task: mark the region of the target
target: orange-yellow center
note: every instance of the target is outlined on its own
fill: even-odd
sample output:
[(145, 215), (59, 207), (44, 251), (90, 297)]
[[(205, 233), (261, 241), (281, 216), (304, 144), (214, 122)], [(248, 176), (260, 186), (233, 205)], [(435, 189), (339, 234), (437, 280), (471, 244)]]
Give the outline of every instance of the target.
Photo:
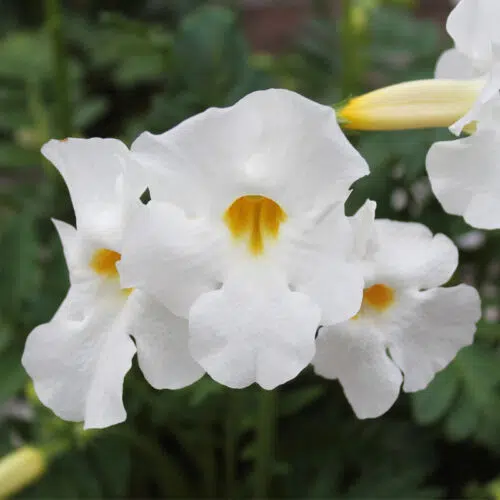
[(98, 274), (108, 277), (114, 277), (118, 276), (118, 272), (116, 267), (116, 263), (121, 259), (121, 254), (115, 251), (103, 248), (97, 250), (92, 257), (90, 264), (91, 268)]
[(264, 239), (270, 239), (275, 240), (278, 236), (281, 223), (286, 221), (287, 215), (279, 205), (271, 199), (258, 195), (248, 195), (239, 198), (233, 202), (224, 215), (224, 221), (235, 240), (243, 240), (247, 243), (249, 252), (255, 256), (261, 255), (264, 251)]
[(350, 319), (356, 320), (365, 313), (369, 309), (379, 312), (383, 312), (389, 308), (393, 303), (395, 294), (393, 289), (383, 284), (375, 284), (363, 291), (363, 298), (361, 307), (359, 312)]
[[(96, 273), (106, 278), (118, 278), (118, 271), (115, 264), (121, 259), (121, 254), (115, 251), (103, 248), (96, 250), (91, 259), (90, 266)], [(122, 290), (127, 295), (131, 293), (133, 289), (131, 288), (126, 288)]]
[(379, 311), (383, 311), (390, 307), (394, 301), (394, 290), (391, 288), (383, 284), (375, 284), (368, 288), (363, 291), (363, 303)]

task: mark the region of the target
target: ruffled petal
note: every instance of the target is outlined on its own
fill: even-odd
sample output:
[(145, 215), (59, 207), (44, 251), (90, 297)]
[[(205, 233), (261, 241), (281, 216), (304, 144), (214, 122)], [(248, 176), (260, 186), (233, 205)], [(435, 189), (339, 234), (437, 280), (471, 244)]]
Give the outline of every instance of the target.
[(216, 266), (221, 265), (220, 252), (222, 227), (213, 227), (206, 219), (189, 219), (182, 210), (173, 205), (151, 201), (138, 212), (126, 232), (122, 250), (122, 257), (117, 266), (119, 270), (121, 283), (124, 288), (134, 287), (145, 291), (155, 297), (175, 314), (187, 318), (190, 306), (200, 295), (216, 288), (221, 280), (220, 271)]
[(435, 143), (430, 149), (426, 160), (427, 170), (432, 187), (434, 193), (446, 212), (457, 215), (462, 215), (469, 224), (475, 227), (483, 229), (491, 229), (500, 228), (500, 199), (498, 195), (500, 191), (500, 141), (494, 131), (483, 131), (461, 140)]
[(313, 363), (316, 373), (326, 378), (333, 379), (339, 379), (347, 398), (358, 418), (375, 418), (385, 413), (394, 403), (397, 399), (402, 381), (402, 375), (399, 369), (389, 357), (386, 352), (385, 339), (380, 334), (375, 326), (360, 319), (356, 319), (337, 325), (321, 329), (317, 340), (316, 353)]
[(441, 288), (420, 292), (409, 292), (399, 299), (399, 303), (392, 318), (392, 327), (388, 336), (390, 355), (405, 375), (403, 389), (408, 392), (418, 391), (426, 387), (437, 373), (451, 362), (461, 348), (472, 343), (477, 321), (481, 317), (480, 299), (476, 290), (465, 284), (450, 288)]
[(137, 206), (140, 202), (139, 197), (146, 187), (146, 181), (141, 179), (140, 166), (133, 161), (126, 146), (120, 140), (95, 138), (88, 139), (70, 138), (63, 141), (51, 140), (42, 147), (42, 152), (46, 158), (52, 162), (62, 175), (68, 187), (76, 217), (78, 230), (100, 239), (114, 247), (120, 240), (124, 218), (128, 216), (134, 201)]
[(424, 289), (439, 286), (445, 283), (450, 279), (458, 265), (458, 250), (451, 240), (443, 234), (433, 235), (431, 231), (423, 224), (393, 221), (380, 219), (375, 221), (376, 241), (372, 254), (367, 257), (371, 264), (371, 271), (366, 272), (365, 277), (368, 285), (381, 283), (401, 288), (413, 288)]
[(145, 377), (151, 385), (157, 389), (178, 389), (189, 385), (196, 381), (203, 376), (204, 371), (193, 359), (188, 348), (189, 333), (187, 320), (175, 316), (161, 304), (142, 292), (134, 291), (129, 300), (134, 302), (134, 319), (130, 327), (130, 331), (135, 340), (139, 365)]
[(151, 182), (153, 199), (160, 199), (179, 205), (189, 213), (205, 214), (210, 211), (220, 214), (236, 199), (245, 195), (262, 195), (274, 200), (291, 216), (304, 211), (319, 201), (330, 202), (344, 198), (350, 185), (356, 180), (369, 172), (367, 164), (346, 139), (337, 122), (333, 108), (318, 104), (290, 91), (280, 89), (252, 92), (230, 108), (212, 108), (185, 121), (173, 129), (161, 135), (143, 134), (133, 143), (132, 150), (135, 156), (155, 178)]
[(122, 390), (124, 377), (130, 368), (135, 349), (134, 343), (125, 333), (128, 317), (125, 309), (121, 310), (106, 304), (99, 308), (94, 308), (90, 314), (82, 316), (82, 311), (88, 308), (86, 304), (78, 304), (74, 302), (88, 300), (89, 296), (77, 289), (74, 294), (71, 290), (60, 309), (51, 322), (37, 327), (28, 336), (22, 360), (23, 365), (33, 380), (36, 393), (42, 402), (63, 419), (73, 421), (84, 421), (85, 428), (103, 428), (124, 421), (127, 416), (122, 401)]
[(492, 37), (493, 33), (489, 24), (500, 17), (500, 10), (494, 6), (499, 3), (495, 0), (461, 0), (449, 15), (446, 26), (448, 32), (452, 38), (457, 49), (474, 61), (481, 63), (485, 63), (491, 59), (492, 55)]
[(320, 310), (306, 295), (290, 291), (285, 280), (271, 269), (265, 269), (261, 266), (254, 266), (244, 269), (240, 268), (232, 274), (221, 289), (202, 295), (192, 307), (189, 318), (191, 354), (213, 379), (234, 389), (245, 387), (255, 382), (266, 389), (271, 389), (293, 378), (311, 362), (315, 351), (315, 333), (320, 321)]

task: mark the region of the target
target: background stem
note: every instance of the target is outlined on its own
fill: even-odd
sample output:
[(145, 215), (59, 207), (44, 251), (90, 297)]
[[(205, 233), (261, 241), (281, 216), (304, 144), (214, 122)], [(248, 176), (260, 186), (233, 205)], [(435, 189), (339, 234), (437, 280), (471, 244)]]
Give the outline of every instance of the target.
[(72, 127), (68, 73), (68, 64), (65, 41), (63, 34), (61, 4), (60, 0), (45, 0), (45, 6), (46, 28), (50, 37), (55, 94), (56, 98), (56, 131), (60, 138), (64, 138), (72, 135)]
[(237, 454), (238, 422), (238, 390), (228, 389), (228, 405), (225, 426), (225, 471), (226, 493), (226, 498), (231, 499), (235, 497), (236, 476)]
[(276, 406), (276, 391), (261, 390), (259, 403), (256, 441), (257, 451), (255, 475), (255, 497), (260, 499), (268, 497), (274, 468), (275, 446)]

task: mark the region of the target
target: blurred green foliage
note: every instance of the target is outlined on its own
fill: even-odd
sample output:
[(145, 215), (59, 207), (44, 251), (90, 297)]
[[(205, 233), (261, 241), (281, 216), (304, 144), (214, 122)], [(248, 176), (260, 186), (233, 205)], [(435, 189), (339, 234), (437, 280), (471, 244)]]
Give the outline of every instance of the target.
[[(256, 449), (257, 404), (260, 392), (256, 387), (234, 392), (205, 379), (185, 390), (156, 392), (145, 383), (136, 366), (126, 379), (125, 398), (128, 422), (100, 432), (83, 432), (79, 426), (61, 421), (38, 402), (20, 362), (24, 341), (31, 328), (50, 319), (69, 287), (61, 247), (49, 217), (74, 221), (67, 190), (51, 165), (41, 160), (40, 145), (58, 135), (57, 108), (60, 97), (54, 81), (54, 54), (40, 2), (5, 0), (2, 5), (0, 54), (0, 455), (26, 441), (59, 452), (42, 481), (20, 494), (22, 498), (197, 497), (251, 497)], [(63, 32), (66, 49), (72, 135), (120, 137), (128, 143), (141, 131), (161, 132), (207, 107), (229, 105), (253, 90), (276, 86), (288, 88), (330, 105), (346, 97), (343, 77), (351, 53), (362, 62), (351, 82), (354, 92), (405, 80), (430, 76), (441, 47), (440, 27), (429, 21), (417, 20), (406, 1), (359, 1), (356, 7), (367, 10), (351, 47), (343, 46), (336, 20), (317, 14), (297, 35), (295, 42), (283, 54), (252, 53), (243, 33), (238, 1), (212, 7), (202, 0), (120, 2), (87, 0), (64, 2)], [(271, 458), (272, 496), (311, 498), (482, 498), (495, 495), (500, 474), (500, 330), (495, 319), (481, 322), (474, 345), (467, 348), (423, 391), (412, 396), (402, 395), (388, 414), (374, 421), (357, 421), (336, 382), (321, 380), (309, 371), (277, 391), (276, 456)], [(378, 201), (378, 217), (420, 221), (458, 240), (470, 230), (460, 219), (444, 213), (428, 189), (423, 160), (430, 143), (448, 135), (447, 131), (353, 134), (351, 140), (370, 163), (373, 175), (359, 181), (348, 205), (352, 212), (368, 197)], [(463, 251), (457, 278), (479, 286), (486, 311), (494, 314), (500, 305), (498, 291), (500, 238), (498, 232), (488, 232), (481, 247)]]

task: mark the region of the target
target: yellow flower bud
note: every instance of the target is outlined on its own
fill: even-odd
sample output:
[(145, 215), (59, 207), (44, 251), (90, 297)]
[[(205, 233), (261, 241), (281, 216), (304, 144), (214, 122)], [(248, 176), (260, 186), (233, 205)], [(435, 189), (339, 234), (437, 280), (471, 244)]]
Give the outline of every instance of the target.
[(433, 79), (406, 82), (386, 87), (349, 100), (347, 104), (338, 111), (338, 117), (344, 128), (355, 130), (399, 130), (444, 127), (449, 127), (466, 114), (475, 102), (484, 83), (481, 79), (473, 80), (447, 80)]
[(5, 498), (21, 490), (41, 477), (46, 469), (46, 458), (44, 453), (40, 450), (34, 447), (24, 446), (6, 456), (0, 460), (0, 498)]

